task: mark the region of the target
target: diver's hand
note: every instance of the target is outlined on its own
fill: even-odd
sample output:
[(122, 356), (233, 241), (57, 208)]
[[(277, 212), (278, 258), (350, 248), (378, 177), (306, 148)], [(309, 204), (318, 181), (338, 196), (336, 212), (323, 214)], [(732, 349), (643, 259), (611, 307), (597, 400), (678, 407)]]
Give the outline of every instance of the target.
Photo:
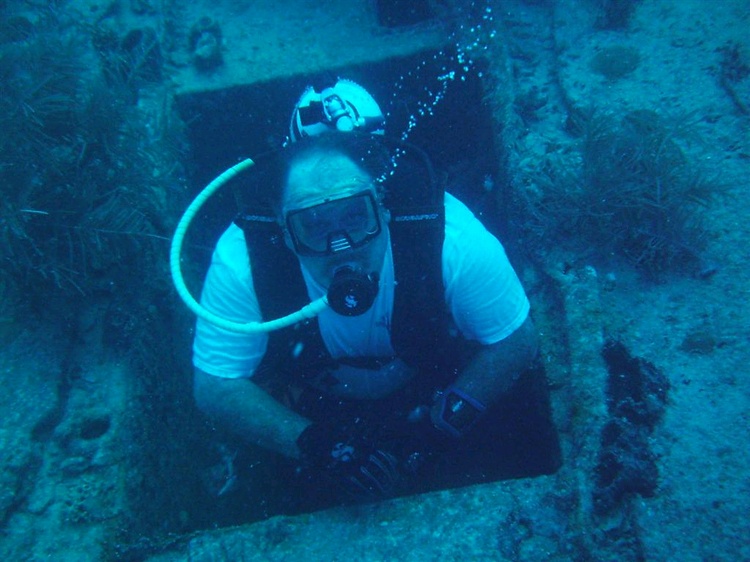
[(399, 468), (399, 461), (395, 454), (384, 446), (378, 446), (375, 433), (365, 426), (361, 420), (335, 426), (315, 423), (307, 427), (297, 440), (301, 453), (300, 471), (309, 479), (318, 480), (320, 485), (332, 486), (343, 499), (375, 500), (391, 497), (397, 494), (403, 482), (403, 476)]

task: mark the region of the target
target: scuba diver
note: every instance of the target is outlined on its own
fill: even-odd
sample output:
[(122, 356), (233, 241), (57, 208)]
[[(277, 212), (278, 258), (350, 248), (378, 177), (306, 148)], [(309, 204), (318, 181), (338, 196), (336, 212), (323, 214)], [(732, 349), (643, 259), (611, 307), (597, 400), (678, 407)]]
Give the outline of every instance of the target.
[(253, 207), (229, 226), (217, 242), (200, 299), (200, 307), (231, 322), (256, 323), (282, 316), (316, 300), (326, 303), (313, 318), (304, 318), (280, 330), (242, 333), (201, 317), (197, 323), (193, 351), (195, 401), (201, 410), (246, 441), (278, 453), (289, 494), (299, 496), (299, 505), (318, 507), (348, 501), (370, 500), (502, 478), (551, 473), (560, 465), (557, 436), (550, 417), (546, 380), (538, 357), (537, 334), (529, 314), (530, 302), (501, 245), (462, 202), (438, 186), (427, 157), (414, 147), (392, 146), (384, 133), (385, 118), (377, 102), (365, 89), (350, 80), (339, 79), (323, 86), (307, 88), (292, 111), (289, 143), (280, 152), (268, 185), (265, 213)]

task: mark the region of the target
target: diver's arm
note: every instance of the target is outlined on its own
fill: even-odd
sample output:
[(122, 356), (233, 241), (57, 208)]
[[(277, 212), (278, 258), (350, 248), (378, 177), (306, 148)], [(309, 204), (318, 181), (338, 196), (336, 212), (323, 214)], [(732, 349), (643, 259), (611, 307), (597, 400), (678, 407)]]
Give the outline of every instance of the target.
[(472, 359), (456, 380), (453, 385), (488, 407), (498, 400), (503, 394), (509, 390), (518, 379), (522, 372), (531, 366), (538, 352), (537, 334), (533, 321), (528, 317), (523, 324), (508, 337), (494, 344), (483, 346)]
[(300, 454), (296, 441), (300, 434), (311, 422), (279, 403), (249, 379), (231, 379), (214, 376), (206, 373), (199, 369), (195, 369), (194, 380), (194, 394), (197, 405), (202, 411), (216, 419), (248, 442), (273, 450), (291, 458), (298, 458)]
[[(458, 391), (463, 398), (467, 397), (479, 403), (483, 409), (491, 407), (515, 384), (522, 372), (531, 366), (536, 357), (538, 348), (536, 329), (531, 319), (527, 318), (522, 325), (509, 336), (499, 342), (481, 347), (480, 349), (449, 388)], [(445, 427), (440, 421), (442, 417), (443, 403), (439, 400), (433, 405), (431, 416), (436, 426)]]

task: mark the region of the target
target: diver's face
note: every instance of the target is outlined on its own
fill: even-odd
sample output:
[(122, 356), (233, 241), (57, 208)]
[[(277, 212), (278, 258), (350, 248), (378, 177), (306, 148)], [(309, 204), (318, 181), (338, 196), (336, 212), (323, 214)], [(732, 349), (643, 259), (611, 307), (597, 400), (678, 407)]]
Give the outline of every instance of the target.
[(380, 271), (388, 244), (387, 217), (379, 205), (373, 179), (349, 157), (337, 152), (313, 152), (300, 157), (290, 166), (284, 191), (282, 206), (288, 242), (300, 260), (316, 281), (325, 287), (329, 286), (336, 271), (346, 266), (366, 274)]

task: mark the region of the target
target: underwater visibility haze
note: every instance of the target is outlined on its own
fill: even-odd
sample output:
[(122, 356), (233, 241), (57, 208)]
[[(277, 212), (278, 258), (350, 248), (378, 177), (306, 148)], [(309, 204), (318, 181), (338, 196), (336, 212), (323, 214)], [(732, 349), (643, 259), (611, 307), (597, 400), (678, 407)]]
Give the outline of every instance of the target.
[[(750, 559), (749, 502), (750, 290), (747, 243), (750, 232), (750, 4), (745, 0), (423, 0), (176, 2), (172, 0), (9, 2), (0, 3), (0, 411), (0, 558), (7, 560), (506, 560), (730, 561)], [(407, 169), (411, 158), (430, 163), (434, 184), (459, 198), (503, 245), (531, 303), (549, 400), (478, 458), (487, 465), (465, 464), (410, 491), (377, 501), (290, 502), (291, 483), (274, 453), (242, 442), (195, 406), (191, 354), (196, 319), (173, 288), (169, 249), (181, 215), (210, 181), (248, 157), (255, 161), (211, 196), (193, 216), (172, 266), (179, 266), (187, 290), (198, 299), (215, 244), (239, 213), (257, 213), (288, 138), (292, 109), (307, 85), (342, 77), (364, 87), (383, 107), (388, 150), (385, 175)], [(539, 455), (523, 438), (544, 434)]]

